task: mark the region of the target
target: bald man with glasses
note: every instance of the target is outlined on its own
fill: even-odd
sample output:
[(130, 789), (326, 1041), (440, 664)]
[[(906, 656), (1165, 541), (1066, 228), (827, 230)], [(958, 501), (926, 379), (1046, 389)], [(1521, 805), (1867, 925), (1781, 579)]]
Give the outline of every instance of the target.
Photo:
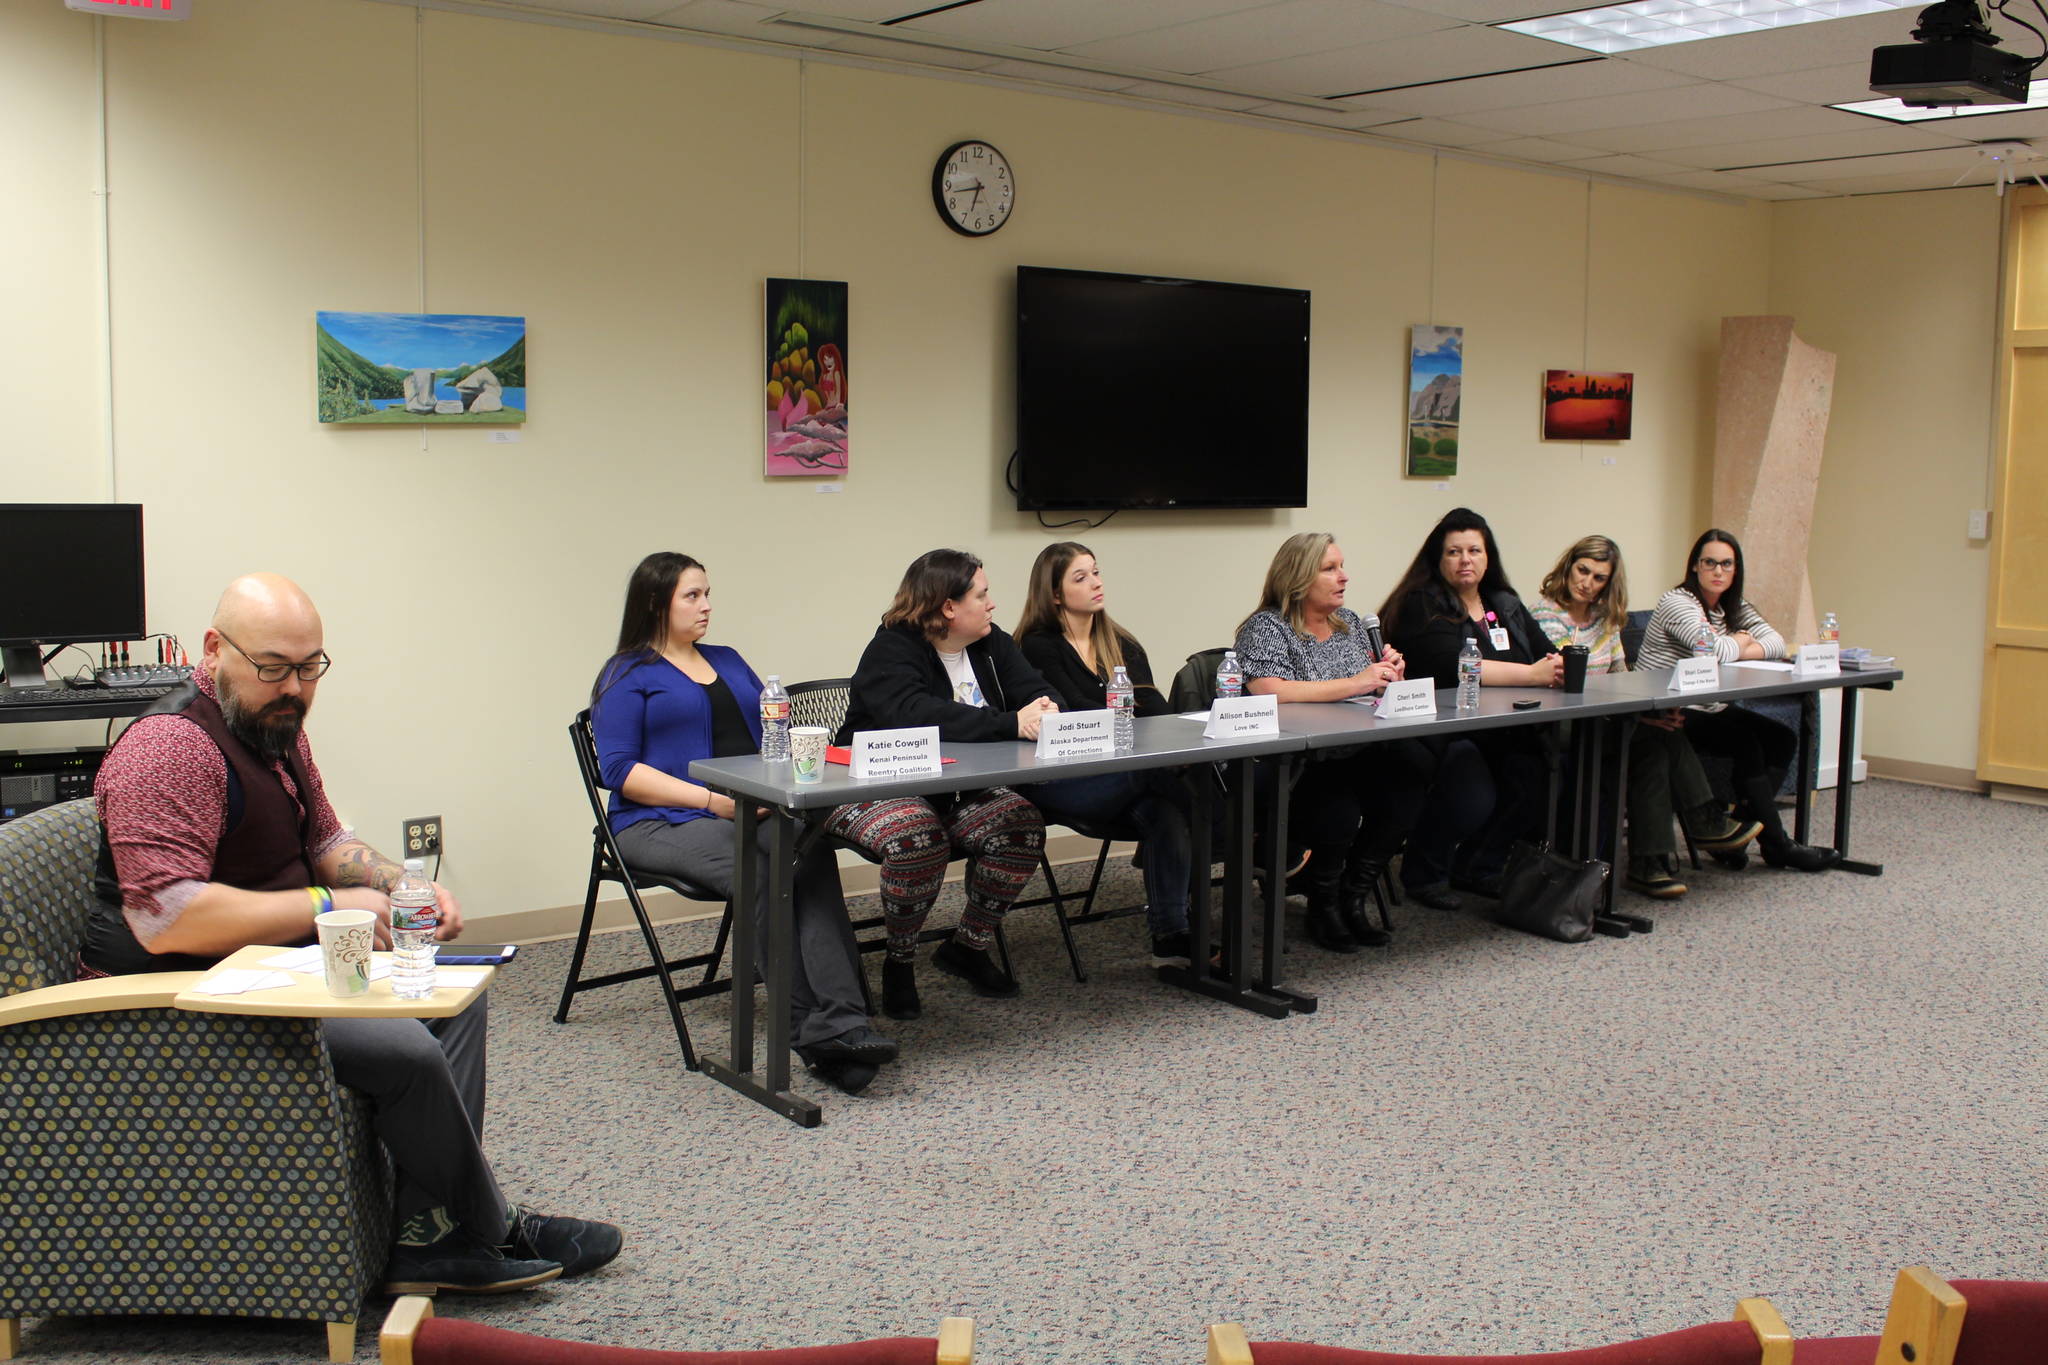
[[(342, 827), (328, 799), (302, 724), (329, 667), (319, 613), (298, 585), (270, 573), (237, 578), (221, 596), (192, 682), (165, 697), (127, 729), (106, 757), (94, 788), (102, 827), (95, 910), (81, 955), (82, 976), (203, 969), (245, 946), (311, 943), (314, 915), (327, 907), (370, 910), (377, 916), (379, 946), (388, 947), (389, 892), (403, 869)], [(482, 1000), (450, 1019), (330, 1019), (322, 1028), (338, 1081), (369, 1096), (379, 1135), (399, 1166), (398, 1236), (387, 1275), (389, 1292), (510, 1291), (594, 1269), (617, 1256), (621, 1236), (611, 1225), (540, 1214), (506, 1202), (481, 1148), (488, 1013)], [(460, 933), (463, 918), (455, 898), (437, 884), (444, 941)]]

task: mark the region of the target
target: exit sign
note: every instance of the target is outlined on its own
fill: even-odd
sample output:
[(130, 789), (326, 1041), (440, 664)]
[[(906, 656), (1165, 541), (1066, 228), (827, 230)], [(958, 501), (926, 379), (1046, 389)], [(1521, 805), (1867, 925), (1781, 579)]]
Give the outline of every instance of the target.
[(192, 0), (63, 0), (67, 9), (80, 12), (132, 18), (163, 20), (184, 20), (190, 17)]

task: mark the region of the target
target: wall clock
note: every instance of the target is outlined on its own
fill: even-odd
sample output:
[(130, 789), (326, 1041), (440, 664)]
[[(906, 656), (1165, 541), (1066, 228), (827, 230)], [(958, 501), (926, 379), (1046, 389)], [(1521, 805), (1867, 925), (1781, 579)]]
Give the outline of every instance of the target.
[(956, 232), (972, 237), (986, 236), (1003, 227), (1015, 205), (1015, 179), (1007, 159), (991, 144), (978, 140), (962, 140), (945, 149), (934, 167), (932, 182), (933, 201), (941, 219)]

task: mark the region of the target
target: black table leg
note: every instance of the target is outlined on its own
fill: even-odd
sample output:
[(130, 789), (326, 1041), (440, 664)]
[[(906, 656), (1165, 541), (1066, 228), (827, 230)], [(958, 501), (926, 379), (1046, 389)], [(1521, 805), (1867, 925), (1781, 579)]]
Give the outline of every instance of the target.
[(1252, 768), (1250, 759), (1227, 763), (1223, 856), (1225, 871), (1221, 920), (1224, 960), (1224, 974), (1219, 978), (1208, 961), (1211, 940), (1208, 886), (1210, 819), (1215, 793), (1208, 783), (1198, 784), (1192, 838), (1197, 886), (1190, 913), (1191, 960), (1187, 966), (1167, 966), (1156, 969), (1159, 979), (1196, 993), (1274, 1018), (1283, 1018), (1291, 1011), (1288, 1001), (1254, 991), (1249, 985), (1250, 871), (1252, 864)]
[(760, 897), (754, 852), (759, 821), (751, 801), (740, 800), (735, 811), (734, 925), (732, 934), (731, 1059), (707, 1056), (701, 1061), (705, 1074), (804, 1127), (816, 1127), (822, 1120), (821, 1106), (790, 1091), (790, 968), (793, 913), (795, 818), (787, 811), (772, 811), (766, 828), (769, 904), (767, 953), (764, 968), (767, 1009), (764, 1068), (758, 1076), (754, 1067), (755, 1016), (752, 983), (756, 958), (755, 909)]
[(1793, 837), (1796, 842), (1806, 844), (1811, 842), (1811, 813), (1814, 796), (1814, 776), (1819, 738), (1819, 692), (1808, 692), (1801, 697), (1797, 777), (1795, 787), (1795, 828)]
[(1656, 926), (1650, 917), (1615, 910), (1616, 888), (1624, 864), (1623, 829), (1628, 796), (1629, 758), (1638, 722), (1632, 717), (1623, 717), (1615, 722), (1619, 727), (1617, 786), (1614, 811), (1608, 823), (1612, 863), (1603, 893), (1602, 915), (1622, 923), (1635, 932), (1648, 933)]
[[(1285, 948), (1285, 912), (1288, 851), (1287, 829), (1291, 790), (1298, 759), (1288, 756), (1277, 760), (1277, 775), (1271, 791), (1268, 815), (1268, 894), (1263, 908), (1264, 914), (1262, 950), (1256, 987), (1258, 994), (1281, 1001), (1291, 1012), (1314, 1012), (1319, 1004), (1315, 995), (1286, 989), (1278, 984)], [(1248, 810), (1255, 797), (1256, 788), (1252, 778), (1252, 764), (1248, 761), (1242, 765)], [(1241, 939), (1249, 957), (1249, 916)], [(1245, 886), (1245, 904), (1250, 905), (1250, 885)], [(1247, 819), (1247, 842), (1251, 838)]]
[(1840, 688), (1842, 697), (1838, 743), (1834, 845), (1839, 857), (1835, 866), (1841, 870), (1867, 876), (1882, 876), (1883, 864), (1853, 860), (1848, 856), (1852, 816), (1853, 789), (1853, 767), (1856, 747), (1855, 734), (1860, 689), (1852, 687)]

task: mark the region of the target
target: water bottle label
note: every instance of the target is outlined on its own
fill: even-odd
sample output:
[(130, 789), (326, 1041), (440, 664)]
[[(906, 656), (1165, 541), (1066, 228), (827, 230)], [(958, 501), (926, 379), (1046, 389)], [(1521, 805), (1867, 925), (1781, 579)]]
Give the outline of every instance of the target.
[(763, 699), (760, 707), (761, 717), (764, 722), (787, 721), (789, 713), (789, 703), (785, 701), (774, 701)]
[(438, 901), (429, 901), (422, 905), (406, 905), (394, 900), (391, 906), (391, 924), (394, 929), (403, 930), (437, 928), (440, 920)]

